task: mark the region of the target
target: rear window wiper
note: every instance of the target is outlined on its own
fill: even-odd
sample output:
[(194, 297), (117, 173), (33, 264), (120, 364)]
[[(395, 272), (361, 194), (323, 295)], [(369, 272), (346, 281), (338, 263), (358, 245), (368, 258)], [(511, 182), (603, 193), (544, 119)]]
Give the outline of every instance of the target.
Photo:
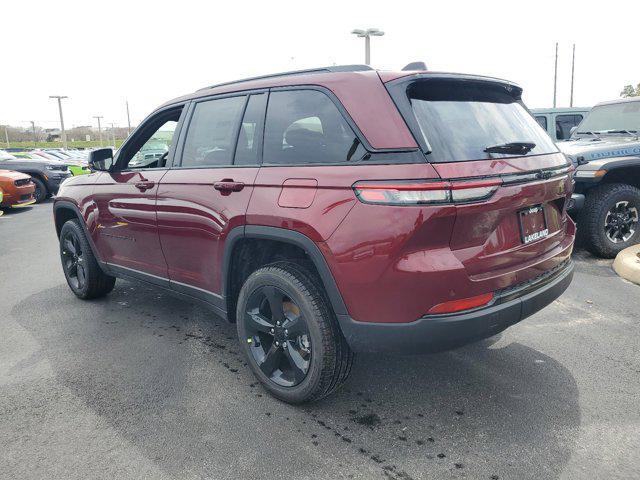
[(510, 142), (507, 143), (491, 146), (484, 149), (484, 153), (496, 153), (515, 154), (524, 155), (528, 153), (537, 146), (532, 142)]

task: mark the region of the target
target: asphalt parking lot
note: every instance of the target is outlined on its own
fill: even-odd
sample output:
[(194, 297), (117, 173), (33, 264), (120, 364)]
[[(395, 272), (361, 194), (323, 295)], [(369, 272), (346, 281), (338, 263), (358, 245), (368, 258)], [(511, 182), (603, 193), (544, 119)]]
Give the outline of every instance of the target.
[(236, 347), (235, 329), (203, 308), (121, 280), (108, 298), (85, 303), (72, 296), (61, 272), (50, 202), (5, 214), (0, 221), (0, 478), (168, 478), (277, 478), (296, 479), (389, 478), (402, 480), (436, 478), (525, 479), (640, 478), (640, 364), (638, 303), (640, 288), (616, 277), (608, 262), (577, 252), (575, 281), (565, 295), (546, 309), (505, 332), (496, 342), (488, 341), (451, 352), (425, 356), (358, 356), (350, 379), (342, 390), (318, 403), (299, 408), (271, 399), (255, 380)]

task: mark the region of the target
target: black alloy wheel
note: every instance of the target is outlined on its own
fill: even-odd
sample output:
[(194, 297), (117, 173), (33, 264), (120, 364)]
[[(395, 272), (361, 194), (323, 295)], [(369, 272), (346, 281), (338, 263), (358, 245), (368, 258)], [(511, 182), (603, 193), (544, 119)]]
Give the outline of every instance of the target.
[(306, 378), (311, 362), (312, 350), (311, 337), (306, 320), (300, 309), (284, 291), (277, 287), (270, 285), (265, 285), (253, 291), (248, 299), (243, 319), (247, 344), (250, 352), (257, 365), (267, 378), (276, 384), (283, 387), (291, 387), (299, 384)]
[(626, 201), (619, 201), (607, 212), (604, 223), (605, 233), (609, 241), (615, 243), (626, 242), (633, 236), (638, 226), (639, 217), (637, 207)]
[(67, 231), (61, 240), (62, 246), (63, 267), (73, 288), (79, 290), (83, 289), (86, 282), (87, 276), (85, 261), (81, 243), (74, 231)]

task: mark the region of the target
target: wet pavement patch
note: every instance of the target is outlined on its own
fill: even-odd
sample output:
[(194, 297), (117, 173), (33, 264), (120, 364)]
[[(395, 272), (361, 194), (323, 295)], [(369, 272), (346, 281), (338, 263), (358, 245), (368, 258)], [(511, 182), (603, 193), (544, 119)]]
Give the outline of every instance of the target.
[(356, 423), (370, 428), (373, 428), (381, 424), (381, 420), (379, 416), (375, 413), (369, 413), (371, 414), (360, 415), (362, 416), (357, 416), (352, 420)]

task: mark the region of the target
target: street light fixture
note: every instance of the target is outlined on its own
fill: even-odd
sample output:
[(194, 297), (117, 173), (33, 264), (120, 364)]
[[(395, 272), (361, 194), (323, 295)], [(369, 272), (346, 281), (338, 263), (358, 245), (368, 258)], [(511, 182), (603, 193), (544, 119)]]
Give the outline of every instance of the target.
[(93, 118), (97, 119), (98, 126), (99, 136), (100, 147), (103, 147), (102, 133), (101, 128), (101, 119), (105, 117), (101, 116), (93, 116)]
[(67, 141), (65, 129), (64, 124), (62, 109), (62, 104), (61, 100), (64, 99), (69, 98), (66, 96), (53, 95), (48, 97), (52, 99), (57, 99), (58, 103), (60, 120), (61, 128), (61, 133), (63, 145), (66, 150), (67, 147)]
[(385, 33), (377, 28), (369, 28), (365, 30), (359, 29), (354, 29), (351, 33), (357, 36), (365, 39), (365, 64), (370, 66), (370, 36), (383, 36)]

